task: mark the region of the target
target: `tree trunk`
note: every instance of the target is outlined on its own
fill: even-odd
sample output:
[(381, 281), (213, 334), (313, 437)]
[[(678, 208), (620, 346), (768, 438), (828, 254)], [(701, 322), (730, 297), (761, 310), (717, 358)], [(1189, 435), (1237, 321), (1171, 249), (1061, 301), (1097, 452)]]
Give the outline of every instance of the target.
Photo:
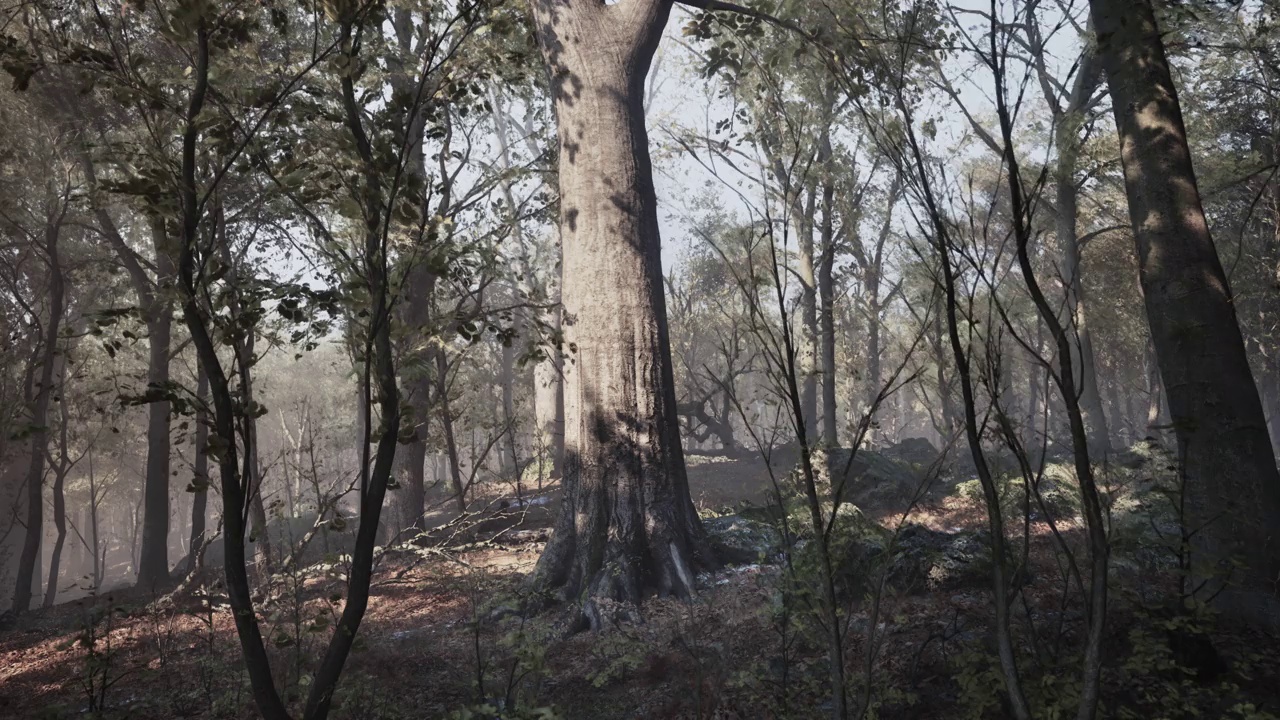
[(54, 468), (55, 478), (53, 489), (53, 519), (57, 534), (50, 558), (48, 579), (42, 606), (46, 608), (53, 606), (57, 597), (61, 556), (65, 545), (67, 530), (65, 492), (65, 481), (71, 465), (68, 442), (68, 424), (69, 419), (65, 395), (66, 369), (65, 357), (59, 359), (60, 372), (59, 427), (59, 449), (58, 466)]
[(403, 488), (400, 493), (401, 522), (405, 528), (422, 529), (422, 519), (426, 511), (425, 488), (425, 465), (427, 450), (425, 439), (427, 427), (428, 416), (424, 415), (418, 429), (422, 436), (419, 440), (409, 443), (402, 451), (403, 455), (404, 479)]
[(817, 394), (819, 339), (817, 312), (817, 285), (815, 275), (814, 235), (816, 211), (816, 188), (810, 187), (807, 191), (802, 215), (799, 219), (797, 243), (797, 275), (801, 284), (801, 320), (800, 345), (801, 399), (808, 442), (812, 445), (817, 438)]
[[(1218, 605), (1228, 615), (1280, 634), (1280, 600), (1275, 579), (1280, 576), (1280, 480), (1261, 404), (1234, 309), (1231, 292), (1205, 220), (1175, 88), (1149, 0), (1091, 0), (1093, 15), (1105, 61), (1121, 146), (1121, 155), (1149, 324), (1179, 446), (1185, 460), (1187, 531), (1193, 533), (1193, 556), (1206, 598), (1220, 590)], [(1232, 573), (1228, 584), (1220, 582), (1231, 561), (1241, 561), (1246, 569)]]
[(436, 367), (437, 403), (444, 435), (451, 481), (460, 515), (467, 511), (466, 490), (462, 479), (459, 455), (448, 394), (448, 362), (443, 348), (438, 348), (435, 353)]
[(196, 556), (204, 542), (206, 523), (208, 492), (210, 481), (208, 470), (208, 453), (209, 419), (206, 404), (208, 400), (209, 388), (208, 376), (201, 364), (197, 360), (197, 407), (195, 416), (194, 481), (195, 492), (192, 501), (189, 550), (185, 565), (187, 573), (194, 571)]
[[(148, 404), (147, 454), (144, 491), (144, 508), (137, 585), (151, 590), (169, 580), (168, 545), (170, 502), (170, 404), (168, 400), (157, 398)], [(172, 304), (157, 293), (147, 295), (150, 301), (145, 309), (149, 338), (148, 392), (165, 393), (170, 377), (169, 371), (172, 317)], [(158, 284), (166, 282), (173, 277), (173, 265), (169, 239), (163, 219), (152, 219), (151, 224)]]
[[(1039, 423), (1041, 412), (1041, 404), (1040, 391), (1044, 378), (1044, 371), (1041, 365), (1032, 355), (1027, 354), (1028, 395), (1027, 416), (1024, 440), (1030, 447), (1036, 445), (1035, 439), (1039, 430)], [(1035, 319), (1036, 325), (1036, 332), (1033, 347), (1038, 355), (1043, 347), (1043, 322), (1038, 315)]]
[[(643, 110), (644, 80), (670, 11), (671, 2), (633, 0), (613, 5), (587, 1), (533, 0), (539, 44), (550, 71), (559, 138), (564, 336), (572, 353), (565, 366), (565, 496), (553, 537), (537, 564), (537, 583), (562, 589), (564, 597), (604, 597), (637, 602), (647, 587), (685, 598), (694, 595), (694, 571), (711, 561), (702, 528), (690, 499), (680, 438), (665, 305), (656, 199)], [(583, 615), (593, 626), (601, 622), (589, 600)]]
[[(425, 460), (427, 453), (428, 423), (430, 411), (430, 359), (425, 338), (433, 332), (430, 326), (432, 305), (437, 278), (421, 258), (407, 273), (403, 289), (404, 301), (400, 310), (401, 320), (410, 335), (410, 346), (402, 355), (399, 368), (402, 391), (411, 404), (414, 429), (399, 461), (403, 469), (404, 480), (399, 498), (403, 521), (410, 527), (419, 527), (426, 510), (425, 493)], [(405, 135), (410, 144), (405, 162), (406, 173), (419, 182), (427, 176), (423, 144), (427, 113), (420, 110), (413, 114)], [(393, 12), (393, 25), (398, 47), (405, 58), (416, 58), (415, 41), (421, 42), (414, 30), (416, 20), (410, 10), (398, 9)], [(411, 68), (396, 64), (391, 75), (392, 88), (407, 98), (414, 98), (429, 88), (418, 89)], [(428, 248), (416, 254), (425, 257)], [(440, 207), (446, 209), (447, 202), (442, 201)]]
[(1063, 281), (1067, 289), (1067, 306), (1064, 313), (1071, 322), (1076, 341), (1072, 343), (1073, 366), (1076, 370), (1076, 382), (1080, 394), (1079, 403), (1089, 435), (1091, 448), (1100, 451), (1108, 449), (1110, 445), (1109, 431), (1100, 393), (1090, 327), (1087, 322), (1084, 292), (1080, 276), (1080, 247), (1077, 229), (1078, 195), (1076, 184), (1076, 158), (1078, 151), (1077, 127), (1073, 119), (1078, 115), (1071, 115), (1061, 120), (1057, 129), (1059, 152), (1056, 174), (1056, 197), (1057, 207), (1056, 232), (1063, 258)]
[[(821, 241), (818, 286), (821, 304), (820, 322), (821, 342), (821, 359), (823, 430), (823, 443), (829, 447), (838, 446), (838, 431), (836, 389), (836, 355), (834, 271), (835, 254), (834, 239), (834, 200), (835, 190), (833, 181), (828, 177), (823, 183), (822, 194), (822, 213)], [(828, 140), (825, 154), (829, 156), (830, 150)]]
[(937, 390), (943, 426), (937, 429), (941, 438), (942, 444), (946, 444), (955, 433), (959, 422), (951, 389), (952, 382), (948, 372), (948, 359), (944, 349), (944, 340), (942, 321), (944, 310), (940, 308), (934, 315), (933, 326), (933, 336), (930, 341), (934, 351)]
[(30, 610), (31, 597), (35, 589), (37, 568), (43, 534), (43, 496), (45, 461), (49, 441), (48, 412), (53, 392), (55, 372), (58, 359), (58, 335), (65, 304), (65, 283), (58, 247), (60, 227), (51, 222), (45, 232), (47, 260), (49, 267), (49, 313), (44, 329), (43, 346), (40, 373), (32, 407), (31, 422), (30, 457), (26, 480), (27, 498), (26, 531), (19, 561), (12, 611), (16, 614)]
[(91, 533), (92, 569), (93, 588), (95, 592), (99, 591), (104, 580), (105, 566), (105, 550), (102, 546), (100, 531), (99, 517), (102, 495), (98, 493), (93, 457), (92, 446), (87, 453), (89, 492), (90, 490), (90, 505), (88, 509)]
[(501, 415), (503, 431), (500, 468), (503, 479), (518, 481), (517, 474), (519, 470), (518, 460), (517, 437), (515, 422), (514, 384), (516, 372), (514, 338), (502, 346), (500, 356)]
[[(249, 494), (250, 525), (249, 536), (264, 571), (271, 573), (273, 556), (269, 524), (265, 507), (261, 459), (258, 440), (257, 418), (250, 414), (244, 416), (248, 474), (246, 487)], [(247, 407), (256, 403), (251, 369), (256, 364), (255, 351), (257, 326), (248, 326), (242, 336), (230, 338), (236, 359), (232, 365), (240, 380), (240, 392)], [(220, 194), (215, 194), (211, 218), (218, 245), (218, 250), (228, 270), (227, 275), (232, 287), (238, 287), (240, 272), (227, 232), (225, 211)], [(229, 297), (228, 304), (233, 317), (241, 317), (241, 304), (234, 292)]]

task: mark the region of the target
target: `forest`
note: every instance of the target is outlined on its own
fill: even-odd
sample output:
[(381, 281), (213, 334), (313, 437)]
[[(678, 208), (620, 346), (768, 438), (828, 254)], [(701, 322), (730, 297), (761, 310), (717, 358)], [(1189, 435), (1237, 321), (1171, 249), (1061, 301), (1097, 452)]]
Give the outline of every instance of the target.
[(0, 718), (352, 720), (877, 719), (1280, 719), (1280, 1), (1259, 0), (0, 0)]

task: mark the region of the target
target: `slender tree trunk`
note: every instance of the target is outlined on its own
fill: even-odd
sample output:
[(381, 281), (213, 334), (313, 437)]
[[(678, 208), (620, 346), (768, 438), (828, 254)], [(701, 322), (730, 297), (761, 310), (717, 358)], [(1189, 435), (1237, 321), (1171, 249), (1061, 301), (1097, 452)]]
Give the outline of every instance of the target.
[[(400, 506), (403, 514), (402, 522), (406, 528), (422, 529), (422, 519), (426, 510), (425, 487), (425, 465), (427, 452), (426, 441), (422, 440), (409, 443), (402, 449), (405, 482), (400, 493)], [(417, 431), (424, 437), (426, 436), (429, 416), (424, 415)]]
[[(1028, 398), (1025, 435), (1028, 445), (1034, 445), (1033, 439), (1037, 437), (1041, 413), (1041, 403), (1040, 390), (1043, 380), (1043, 369), (1037, 360), (1028, 355), (1026, 364), (1027, 372), (1027, 392)], [(1043, 324), (1037, 315), (1034, 347), (1038, 354), (1043, 346)]]
[[(828, 178), (823, 181), (822, 194), (822, 223), (818, 287), (821, 303), (820, 319), (821, 331), (821, 372), (822, 382), (823, 442), (829, 447), (838, 446), (838, 431), (836, 389), (836, 353), (834, 271), (835, 254), (834, 239), (834, 203), (835, 189), (833, 180)], [(829, 140), (826, 155), (830, 155)]]
[[(270, 574), (273, 562), (272, 540), (265, 504), (262, 469), (258, 439), (257, 418), (247, 413), (245, 417), (247, 444), (245, 451), (247, 456), (250, 523), (249, 536), (264, 571)], [(257, 327), (249, 327), (242, 337), (231, 340), (237, 358), (234, 364), (240, 381), (240, 392), (247, 407), (256, 403), (252, 367), (256, 364), (255, 351)], [(237, 286), (240, 273), (227, 231), (225, 210), (220, 193), (215, 194), (211, 219), (217, 242), (217, 249), (228, 269), (228, 277), (233, 286)], [(241, 305), (236, 295), (232, 293), (228, 305), (234, 317), (241, 317)]]
[(892, 230), (894, 209), (901, 196), (903, 181), (901, 173), (896, 173), (888, 189), (888, 200), (881, 226), (876, 238), (873, 250), (869, 256), (864, 250), (859, 256), (864, 267), (862, 292), (865, 299), (867, 354), (866, 382), (863, 401), (868, 411), (876, 406), (877, 399), (882, 389), (881, 335), (884, 309), (890, 300), (881, 297), (881, 287), (884, 277), (885, 250)]
[[(685, 598), (694, 594), (694, 571), (710, 560), (701, 526), (690, 499), (679, 432), (661, 264), (657, 206), (643, 110), (644, 80), (670, 11), (670, 1), (632, 1), (614, 4), (533, 0), (539, 43), (550, 72), (559, 139), (564, 335), (568, 347), (575, 350), (565, 366), (565, 496), (553, 537), (538, 562), (537, 583), (561, 588), (566, 597), (604, 597), (638, 601), (646, 587)], [(584, 605), (584, 619), (598, 625), (593, 601)]]
[[(150, 218), (155, 277), (152, 281), (139, 257), (128, 245), (105, 207), (95, 205), (93, 209), (100, 228), (128, 273), (148, 327), (148, 386), (163, 388), (168, 384), (173, 303), (160, 293), (160, 287), (172, 282), (175, 276), (174, 253), (163, 219)], [(148, 404), (147, 447), (144, 494), (146, 506), (143, 556), (140, 562), (145, 568), (139, 568), (139, 584), (152, 587), (168, 578), (169, 487), (171, 454), (169, 406), (167, 400)], [(97, 188), (96, 170), (87, 148), (83, 148), (80, 160), (90, 191)], [(89, 192), (91, 201), (101, 193)]]
[(448, 364), (444, 348), (435, 351), (437, 394), (436, 399), (444, 435), (451, 482), (460, 514), (467, 511), (466, 493), (467, 489), (464, 484), (460, 465), (461, 461), (457, 444), (448, 394)]
[(197, 405), (195, 417), (194, 480), (193, 484), (196, 490), (193, 496), (190, 524), (190, 538), (188, 556), (185, 565), (187, 572), (192, 572), (195, 568), (196, 556), (204, 542), (206, 523), (208, 492), (210, 481), (208, 470), (208, 455), (209, 419), (206, 407), (209, 394), (209, 385), (208, 376), (201, 364), (197, 361)]
[[(1176, 91), (1149, 0), (1091, 0), (1091, 6), (1111, 91), (1148, 320), (1179, 446), (1185, 459), (1187, 532), (1194, 532), (1193, 549), (1198, 570), (1205, 598), (1217, 593), (1217, 603), (1226, 614), (1280, 634), (1280, 480), (1261, 404), (1234, 309), (1232, 294), (1204, 216)], [(1234, 560), (1245, 566), (1223, 582)]]
[(71, 463), (69, 456), (68, 435), (69, 418), (65, 396), (66, 370), (65, 358), (60, 357), (58, 363), (61, 367), (60, 371), (59, 428), (59, 450), (58, 465), (54, 468), (55, 478), (53, 489), (53, 519), (57, 534), (50, 558), (48, 579), (42, 606), (46, 608), (53, 606), (56, 600), (60, 575), (60, 562), (67, 535), (65, 488), (65, 482)]
[(942, 421), (942, 428), (937, 428), (944, 444), (955, 432), (959, 422), (951, 389), (952, 382), (948, 372), (948, 359), (944, 350), (943, 319), (945, 312), (945, 307), (934, 314), (933, 330), (934, 334), (931, 341), (935, 357), (935, 374)]
[(28, 611), (35, 588), (37, 569), (44, 529), (43, 498), (45, 459), (49, 444), (48, 415), (54, 388), (55, 371), (58, 360), (58, 337), (65, 305), (65, 281), (58, 249), (60, 226), (51, 219), (45, 231), (45, 247), (49, 269), (49, 314), (44, 327), (43, 348), (38, 385), (35, 391), (31, 421), (33, 428), (30, 438), (30, 456), (26, 481), (27, 497), (26, 532), (20, 556), (12, 611), (16, 614)]
[(93, 588), (95, 592), (100, 590), (104, 579), (105, 567), (105, 550), (102, 546), (99, 525), (99, 517), (101, 498), (97, 485), (92, 447), (87, 451), (87, 458), (89, 478), (90, 504), (88, 509), (91, 533), (91, 537)]
[(504, 479), (518, 480), (517, 474), (519, 470), (515, 418), (514, 386), (516, 373), (514, 339), (502, 346), (500, 356), (501, 418), (503, 425), (503, 432), (501, 456), (501, 471)]
[[(1075, 184), (1074, 148), (1071, 153), (1059, 158), (1057, 188), (1057, 234), (1063, 255), (1063, 271), (1068, 299), (1067, 314), (1072, 320), (1076, 341), (1072, 343), (1073, 366), (1077, 368), (1077, 384), (1080, 394), (1080, 405), (1089, 434), (1090, 446), (1102, 452), (1110, 447), (1109, 431), (1099, 389), (1091, 331), (1086, 315), (1084, 292), (1080, 277), (1080, 253), (1077, 230), (1077, 192)], [(1074, 143), (1074, 131), (1070, 135)], [(1059, 132), (1060, 138), (1067, 133)]]
[(816, 188), (811, 187), (807, 190), (802, 215), (798, 220), (797, 253), (797, 275), (801, 284), (800, 303), (801, 307), (800, 366), (802, 375), (801, 396), (806, 428), (809, 435), (807, 439), (811, 446), (818, 436), (818, 413), (817, 408), (819, 361), (819, 332), (817, 316), (817, 285), (816, 281), (814, 237), (817, 199)]
[(1071, 345), (1073, 366), (1076, 370), (1075, 384), (1079, 391), (1079, 403), (1088, 432), (1091, 449), (1104, 452), (1110, 445), (1109, 432), (1100, 392), (1090, 326), (1087, 321), (1086, 300), (1080, 274), (1081, 254), (1078, 231), (1078, 203), (1077, 168), (1081, 142), (1079, 138), (1080, 126), (1084, 119), (1082, 113), (1097, 86), (1099, 75), (1094, 57), (1088, 54), (1081, 61), (1066, 107), (1056, 116), (1055, 134), (1058, 156), (1055, 168), (1056, 202), (1057, 212), (1055, 230), (1063, 261), (1063, 281), (1066, 287), (1067, 302), (1064, 315), (1074, 333), (1074, 341)]
[(883, 382), (883, 375), (881, 357), (881, 317), (882, 308), (879, 302), (874, 302), (869, 305), (868, 312), (868, 320), (866, 328), (867, 348), (867, 375), (865, 397), (865, 402), (868, 409), (874, 407), (876, 399), (880, 392)]
[[(153, 590), (169, 581), (168, 543), (170, 506), (170, 471), (171, 467), (170, 402), (162, 398), (170, 379), (169, 367), (172, 324), (172, 305), (158, 293), (147, 296), (151, 301), (146, 309), (149, 336), (148, 391), (157, 393), (158, 397), (148, 404), (147, 452), (141, 546), (138, 564), (137, 586)], [(163, 283), (173, 277), (171, 245), (163, 218), (152, 218), (151, 225), (158, 282)]]

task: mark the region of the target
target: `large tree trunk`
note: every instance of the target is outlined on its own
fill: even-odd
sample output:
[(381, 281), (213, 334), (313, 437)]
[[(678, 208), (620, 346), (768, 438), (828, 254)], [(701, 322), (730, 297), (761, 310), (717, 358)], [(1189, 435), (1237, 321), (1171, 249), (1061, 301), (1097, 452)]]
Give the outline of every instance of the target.
[[(534, 0), (539, 44), (550, 70), (559, 137), (564, 333), (567, 346), (573, 350), (565, 365), (565, 495), (554, 535), (537, 564), (538, 583), (561, 588), (566, 597), (592, 596), (637, 602), (647, 587), (685, 598), (694, 594), (694, 571), (711, 561), (704, 534), (689, 495), (680, 439), (665, 304), (656, 202), (643, 109), (644, 80), (670, 11), (670, 2), (634, 0), (612, 5), (589, 1)], [(595, 603), (587, 602), (585, 617), (596, 624)]]
[[(167, 583), (169, 578), (168, 545), (170, 502), (170, 404), (168, 400), (156, 399), (148, 404), (147, 454), (143, 503), (144, 507), (137, 585), (149, 589)], [(145, 295), (149, 341), (148, 390), (164, 391), (170, 379), (169, 365), (172, 323), (172, 306), (158, 291), (152, 290)], [(173, 263), (169, 239), (162, 219), (152, 219), (152, 231), (158, 285), (166, 282), (173, 277)]]
[(12, 611), (17, 614), (29, 610), (36, 580), (36, 574), (44, 528), (43, 499), (45, 460), (49, 441), (48, 412), (53, 392), (55, 371), (58, 360), (58, 335), (65, 304), (65, 282), (58, 251), (59, 227), (52, 223), (46, 230), (46, 249), (49, 266), (49, 313), (45, 324), (40, 372), (31, 413), (30, 457), (26, 481), (27, 496), (26, 531), (19, 562)]
[[(1280, 634), (1280, 596), (1275, 579), (1280, 576), (1280, 480), (1264, 416), (1233, 305), (1233, 297), (1206, 223), (1176, 92), (1149, 0), (1090, 0), (1114, 105), (1127, 191), (1149, 324), (1178, 442), (1185, 460), (1187, 524), (1199, 579), (1207, 579), (1206, 596), (1219, 591), (1218, 604), (1227, 614)], [(1223, 587), (1222, 576), (1236, 559), (1244, 564)]]
[[(422, 259), (430, 249), (424, 248), (416, 254), (417, 262), (407, 273), (402, 291), (405, 299), (400, 311), (401, 319), (410, 335), (409, 347), (402, 353), (399, 367), (402, 390), (413, 410), (414, 429), (399, 461), (403, 469), (404, 482), (398, 498), (403, 521), (407, 527), (419, 528), (426, 510), (425, 493), (425, 467), (430, 407), (430, 359), (425, 338), (433, 332), (430, 326), (432, 305), (437, 278)], [(412, 114), (406, 136), (410, 144), (405, 162), (406, 173), (419, 183), (426, 177), (425, 154), (422, 147), (428, 113), (420, 110)], [(415, 16), (410, 10), (398, 9), (393, 12), (393, 28), (402, 58), (416, 58), (415, 42), (422, 42), (415, 32)], [(429, 97), (431, 89), (427, 87), (418, 88), (412, 68), (397, 63), (391, 76), (392, 88), (407, 98), (414, 98), (424, 93)], [(448, 201), (441, 201), (440, 208), (445, 209)]]

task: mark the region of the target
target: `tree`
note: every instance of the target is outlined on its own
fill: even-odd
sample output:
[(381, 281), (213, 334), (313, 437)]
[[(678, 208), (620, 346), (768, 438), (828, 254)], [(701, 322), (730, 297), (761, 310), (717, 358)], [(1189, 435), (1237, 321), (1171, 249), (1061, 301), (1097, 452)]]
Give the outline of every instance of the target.
[(32, 182), (32, 194), (41, 201), (26, 210), (29, 222), (17, 222), (6, 213), (2, 220), (28, 239), (41, 255), (39, 261), (45, 265), (44, 284), (46, 304), (32, 313), (31, 321), (40, 328), (39, 360), (28, 379), (32, 385), (28, 427), (23, 430), (29, 441), (29, 456), (25, 481), (26, 501), (25, 536), (18, 564), (12, 610), (20, 614), (30, 608), (44, 527), (43, 499), (45, 469), (51, 433), (49, 427), (50, 406), (54, 399), (62, 354), (60, 346), (60, 332), (66, 307), (66, 282), (62, 252), (60, 245), (72, 203), (72, 177), (56, 152), (51, 153), (32, 148), (32, 161), (47, 174), (42, 182)]
[[(553, 536), (538, 563), (536, 581), (544, 587), (558, 587), (566, 598), (587, 595), (637, 602), (646, 588), (681, 597), (694, 595), (694, 572), (712, 560), (689, 494), (680, 439), (661, 267), (657, 206), (644, 112), (645, 79), (673, 4), (670, 0), (628, 0), (610, 5), (598, 0), (533, 0), (532, 5), (538, 43), (549, 72), (558, 127), (563, 327), (566, 348), (564, 498)], [(594, 626), (601, 621), (588, 602), (583, 618)]]
[[(1280, 634), (1280, 500), (1280, 480), (1259, 395), (1250, 368), (1233, 303), (1233, 295), (1207, 224), (1192, 163), (1180, 105), (1152, 7), (1148, 0), (1090, 0), (1111, 93), (1148, 320), (1174, 429), (1185, 464), (1185, 522), (1194, 555), (1192, 590), (1236, 617)], [(1230, 571), (1233, 560), (1245, 564), (1239, 575)]]

